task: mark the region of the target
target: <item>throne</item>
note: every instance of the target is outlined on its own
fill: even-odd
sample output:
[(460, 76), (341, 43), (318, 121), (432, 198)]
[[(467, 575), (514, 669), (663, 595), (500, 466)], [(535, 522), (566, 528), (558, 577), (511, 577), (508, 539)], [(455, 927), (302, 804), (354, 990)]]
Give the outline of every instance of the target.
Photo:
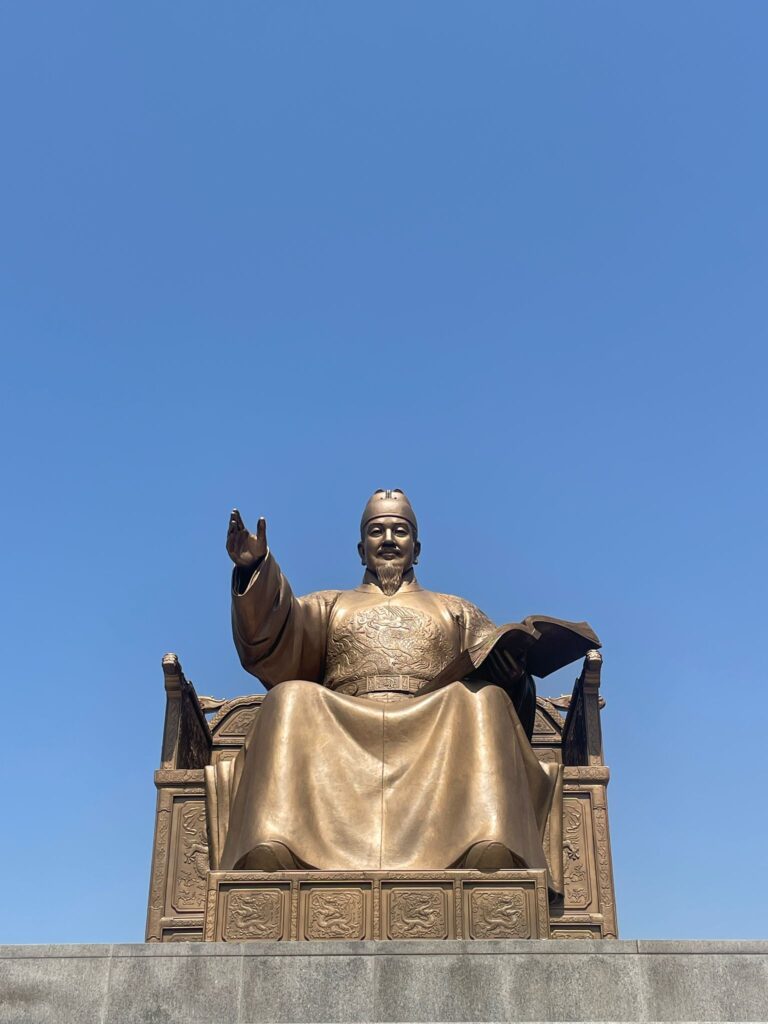
[(618, 938), (606, 797), (609, 772), (603, 761), (600, 711), (604, 703), (599, 694), (602, 659), (598, 651), (589, 651), (570, 697), (538, 698), (532, 745), (541, 762), (563, 766), (563, 821), (547, 826), (555, 832), (561, 823), (564, 897), (556, 902), (547, 901), (545, 871), (492, 871), (452, 870), (426, 872), (218, 871), (215, 852), (217, 841), (210, 845), (206, 806), (205, 767), (236, 756), (265, 696), (259, 694), (222, 700), (197, 695), (174, 653), (163, 658), (166, 705), (160, 768), (154, 774), (158, 792), (146, 936), (148, 942), (273, 939), (464, 938), (542, 938), (585, 939)]

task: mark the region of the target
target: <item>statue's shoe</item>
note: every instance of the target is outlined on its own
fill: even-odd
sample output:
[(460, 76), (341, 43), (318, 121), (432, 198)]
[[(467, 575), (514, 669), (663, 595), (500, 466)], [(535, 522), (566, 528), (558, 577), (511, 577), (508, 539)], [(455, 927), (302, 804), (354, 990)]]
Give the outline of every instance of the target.
[(282, 843), (275, 841), (271, 841), (259, 844), (250, 851), (238, 866), (243, 869), (249, 870), (270, 871), (295, 870), (298, 865), (289, 848)]
[(463, 868), (470, 869), (488, 871), (520, 868), (522, 866), (518, 858), (505, 846), (498, 842), (484, 841), (475, 844), (469, 849), (464, 859)]

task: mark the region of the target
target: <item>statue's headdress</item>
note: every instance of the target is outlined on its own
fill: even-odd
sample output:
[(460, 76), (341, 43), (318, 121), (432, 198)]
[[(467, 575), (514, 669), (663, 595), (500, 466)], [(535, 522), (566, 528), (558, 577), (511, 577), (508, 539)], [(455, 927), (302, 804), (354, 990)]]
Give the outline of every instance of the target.
[(361, 521), (361, 534), (363, 532), (367, 523), (372, 519), (384, 516), (389, 516), (401, 518), (409, 522), (417, 534), (418, 528), (416, 517), (408, 498), (401, 489), (388, 490), (378, 489), (369, 499), (364, 509)]

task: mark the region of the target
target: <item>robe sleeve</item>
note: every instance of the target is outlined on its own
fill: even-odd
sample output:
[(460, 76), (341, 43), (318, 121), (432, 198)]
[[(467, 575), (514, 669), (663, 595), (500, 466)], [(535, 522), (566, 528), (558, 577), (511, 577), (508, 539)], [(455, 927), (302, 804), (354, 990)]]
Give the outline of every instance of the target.
[(232, 581), (232, 626), (235, 645), (243, 668), (259, 678), (267, 689), (287, 680), (301, 680), (322, 683), (324, 678), (327, 634), (330, 613), (340, 591), (323, 591), (296, 598), (272, 554), (268, 553), (253, 573), (235, 566)]
[(496, 630), (496, 625), (476, 606), (468, 601), (460, 598), (461, 614), (460, 618), (462, 630), (461, 645), (462, 649), (466, 649), (482, 641)]
[[(509, 674), (509, 668), (499, 661), (492, 654), (483, 665), (477, 674), (484, 680), (500, 686), (506, 691), (512, 700), (529, 741), (532, 735), (535, 722), (536, 706), (536, 691), (534, 679), (527, 671), (522, 676)], [(496, 630), (496, 626), (480, 609), (468, 601), (461, 598), (462, 645), (464, 649), (482, 641)]]

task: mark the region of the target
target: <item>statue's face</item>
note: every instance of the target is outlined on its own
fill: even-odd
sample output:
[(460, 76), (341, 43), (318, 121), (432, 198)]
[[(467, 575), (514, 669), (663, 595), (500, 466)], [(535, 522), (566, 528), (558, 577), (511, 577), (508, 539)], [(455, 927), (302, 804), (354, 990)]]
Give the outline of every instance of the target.
[(384, 516), (370, 520), (366, 525), (363, 536), (358, 548), (362, 561), (370, 571), (377, 574), (382, 565), (398, 566), (404, 574), (418, 561), (420, 546), (413, 527), (408, 521), (398, 517)]

